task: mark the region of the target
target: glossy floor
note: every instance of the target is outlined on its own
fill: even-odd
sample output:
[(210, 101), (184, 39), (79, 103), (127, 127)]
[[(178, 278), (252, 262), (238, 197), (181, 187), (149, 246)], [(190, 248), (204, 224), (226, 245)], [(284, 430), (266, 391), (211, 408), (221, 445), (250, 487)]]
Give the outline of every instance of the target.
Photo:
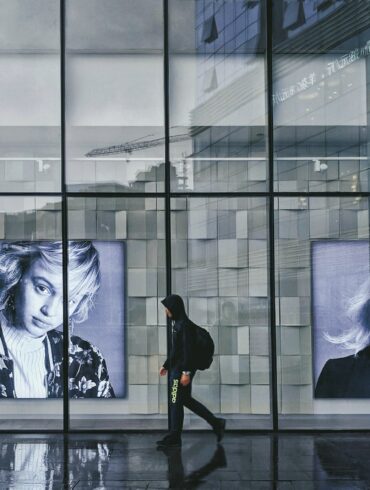
[(221, 445), (217, 446), (213, 434), (201, 432), (184, 433), (182, 449), (157, 450), (155, 442), (162, 435), (157, 433), (98, 434), (42, 435), (1, 434), (0, 471), (0, 490), (11, 489), (77, 489), (138, 489), (187, 488), (218, 489), (300, 489), (370, 489), (370, 434), (324, 434), (259, 434), (227, 433)]

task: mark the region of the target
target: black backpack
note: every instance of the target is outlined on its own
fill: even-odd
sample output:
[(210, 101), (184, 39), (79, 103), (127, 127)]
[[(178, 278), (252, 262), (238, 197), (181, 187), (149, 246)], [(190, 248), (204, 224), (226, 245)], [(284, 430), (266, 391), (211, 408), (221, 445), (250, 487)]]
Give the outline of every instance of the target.
[(212, 338), (207, 330), (199, 326), (194, 324), (195, 328), (195, 342), (194, 363), (194, 367), (200, 370), (204, 370), (208, 369), (211, 365), (213, 361), (213, 357), (215, 348), (214, 343)]

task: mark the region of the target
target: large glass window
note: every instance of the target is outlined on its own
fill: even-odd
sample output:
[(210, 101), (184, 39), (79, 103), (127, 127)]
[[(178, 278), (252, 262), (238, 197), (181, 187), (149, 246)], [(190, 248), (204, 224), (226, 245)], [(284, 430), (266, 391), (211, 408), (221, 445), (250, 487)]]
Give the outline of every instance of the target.
[[(216, 413), (226, 414), (236, 428), (270, 428), (270, 403), (269, 318), (267, 258), (268, 244), (266, 198), (216, 198), (178, 198), (172, 200), (172, 276), (173, 290), (184, 297), (190, 318), (210, 331), (216, 345), (216, 354), (210, 369), (203, 372), (198, 371), (195, 380), (194, 393)], [(198, 423), (198, 419), (191, 418), (191, 427)]]
[[(45, 429), (63, 429), (63, 391), (59, 392), (58, 398), (54, 397), (56, 384), (51, 376), (53, 369), (46, 363), (52, 348), (52, 337), (59, 336), (63, 321), (63, 290), (58, 289), (58, 319), (53, 324), (49, 323), (50, 303), (43, 293), (45, 284), (38, 277), (42, 274), (51, 278), (41, 259), (40, 250), (50, 242), (59, 241), (61, 249), (61, 199), (57, 197), (39, 197), (37, 193), (61, 191), (60, 130), (60, 6), (58, 0), (6, 1), (1, 2), (0, 35), (0, 97), (1, 103), (0, 126), (0, 193), (35, 193), (33, 197), (12, 196), (0, 198), (1, 343), (0, 347), (1, 371), (0, 392), (1, 402), (0, 428), (7, 430), (28, 429), (34, 430)], [(60, 261), (55, 285), (63, 286), (62, 265)]]
[(0, 106), (0, 192), (59, 192), (61, 188), (60, 137), (60, 51), (59, 0), (3, 0), (1, 4), (0, 33)]
[[(71, 427), (75, 429), (118, 428), (167, 427), (168, 383), (157, 374), (167, 354), (167, 324), (160, 301), (167, 293), (166, 274), (172, 273), (171, 291), (183, 295), (190, 318), (210, 331), (217, 347), (211, 370), (197, 373), (193, 392), (216, 413), (226, 415), (232, 428), (271, 428), (271, 407), (277, 405), (277, 418), (281, 428), (368, 428), (370, 389), (361, 380), (368, 372), (369, 222), (369, 120), (370, 1), (232, 0), (4, 0), (0, 2), (0, 274), (4, 275), (0, 292), (1, 332), (0, 426), (4, 428), (57, 429), (63, 428), (63, 383), (69, 382)], [(68, 272), (69, 373), (63, 372), (63, 270)], [(26, 331), (30, 334), (26, 355), (40, 354), (32, 364), (36, 377), (31, 379), (18, 355), (12, 334)], [(277, 298), (269, 298), (269, 276), (273, 271)], [(270, 306), (276, 305), (276, 326), (270, 322)], [(270, 350), (271, 329), (276, 335), (276, 353)], [(187, 413), (186, 426), (202, 423)], [(63, 244), (69, 248), (68, 265), (63, 263)], [(272, 135), (267, 133), (269, 117), (273, 121)], [(44, 344), (32, 351), (35, 338)], [(360, 376), (350, 376), (362, 364)], [(274, 199), (274, 216), (267, 214)], [(277, 386), (270, 386), (276, 370)], [(63, 140), (65, 161), (60, 161)], [(270, 162), (274, 175), (267, 175)]]
[(67, 182), (69, 191), (120, 192), (152, 192), (164, 190), (164, 162), (163, 41), (163, 10), (162, 0), (72, 0), (66, 2), (66, 96)]
[[(96, 361), (94, 371), (89, 379), (82, 380), (80, 371), (74, 384), (85, 382), (85, 388), (95, 390), (99, 400), (93, 404), (84, 400), (75, 400), (71, 391), (71, 428), (103, 428), (142, 428), (142, 420), (151, 421), (158, 428), (167, 428), (167, 383), (157, 374), (166, 357), (166, 323), (163, 308), (158, 301), (166, 295), (165, 272), (165, 255), (164, 200), (152, 198), (69, 198), (68, 208), (69, 240), (87, 240), (98, 250), (100, 262), (100, 290), (94, 301), (95, 307), (86, 321), (74, 325), (71, 334), (72, 344), (86, 352), (81, 354), (81, 366), (87, 373), (95, 361), (87, 355), (89, 351)], [(95, 359), (96, 349), (101, 357)]]
[[(276, 275), (278, 342), (278, 396), (281, 428), (351, 428), (368, 426), (367, 418), (359, 415), (368, 413), (370, 394), (361, 376), (367, 371), (363, 356), (366, 356), (367, 336), (367, 312), (369, 293), (369, 213), (368, 198), (304, 197), (300, 198), (280, 198), (276, 200)], [(363, 374), (356, 378), (356, 373), (361, 365)], [(353, 356), (357, 352), (360, 356), (357, 365)]]
[[(360, 381), (366, 370), (366, 332), (369, 322), (366, 316), (367, 284), (369, 273), (369, 231), (368, 198), (358, 195), (369, 191), (368, 122), (368, 87), (370, 44), (370, 2), (308, 2), (275, 0), (273, 4), (272, 102), (273, 108), (274, 191), (304, 193), (301, 197), (281, 197), (275, 199), (276, 235), (275, 247), (276, 257), (278, 392), (279, 426), (283, 428), (346, 428), (369, 427), (364, 414), (369, 411), (366, 384)], [(310, 192), (322, 193), (322, 197), (310, 197)], [(363, 368), (359, 376), (355, 374), (361, 364)], [(343, 192), (353, 197), (340, 197)]]
[(286, 1), (278, 0), (274, 2), (273, 91), (275, 186), (276, 191), (350, 192), (369, 191), (368, 126), (368, 83), (370, 44), (369, 1), (353, 2), (339, 1), (329, 2), (310, 2), (291, 1), (285, 10)]
[(173, 191), (217, 192), (254, 191), (266, 191), (266, 172), (265, 53), (265, 2), (261, 0), (249, 3), (243, 0), (175, 0), (170, 2), (169, 43), (170, 120), (171, 164), (171, 186)]
[[(54, 430), (63, 428), (63, 379), (59, 376), (55, 376), (56, 370), (61, 368), (62, 360), (62, 352), (56, 346), (55, 340), (61, 340), (63, 319), (63, 280), (61, 256), (61, 202), (59, 198), (43, 197), (1, 197), (0, 202), (0, 272), (1, 278), (0, 355), (1, 368), (0, 373), (0, 429), (7, 430), (27, 429), (36, 430)], [(51, 257), (49, 251), (51, 243), (59, 242), (59, 259), (55, 263), (47, 262)], [(49, 294), (53, 286), (54, 294)]]

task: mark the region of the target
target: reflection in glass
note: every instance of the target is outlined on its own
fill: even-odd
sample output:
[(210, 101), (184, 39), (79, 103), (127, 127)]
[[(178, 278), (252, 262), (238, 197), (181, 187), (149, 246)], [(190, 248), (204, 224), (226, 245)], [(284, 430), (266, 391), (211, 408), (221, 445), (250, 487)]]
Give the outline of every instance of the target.
[(66, 119), (67, 184), (70, 191), (118, 192), (151, 192), (164, 191), (163, 41), (163, 5), (161, 0), (68, 0), (66, 4), (66, 100), (67, 104)]
[[(27, 324), (31, 331), (43, 329), (39, 316), (33, 319), (35, 307), (28, 301), (35, 291), (34, 287), (29, 290), (29, 282), (22, 281), (33, 264), (29, 252), (36, 251), (39, 244), (61, 242), (61, 199), (57, 197), (43, 196), (11, 196), (3, 197), (0, 201), (0, 233), (1, 279), (0, 290), (1, 314), (1, 330), (6, 329), (5, 321), (7, 316), (11, 322), (10, 329), (14, 321), (20, 327), (20, 321)], [(25, 339), (16, 335), (10, 339), (12, 350), (7, 344), (8, 355), (6, 355), (4, 335), (0, 343), (0, 356), (2, 367), (0, 374), (2, 412), (0, 423), (2, 429), (15, 430), (20, 428), (37, 430), (62, 428), (63, 412), (62, 398), (46, 399), (49, 386), (46, 379), (46, 367), (42, 362), (42, 358), (46, 359), (45, 345), (37, 339), (32, 343), (33, 338)], [(15, 393), (14, 380), (20, 383), (21, 396), (39, 396), (41, 399), (14, 399)], [(14, 362), (12, 348), (16, 353), (16, 357), (20, 364)], [(12, 251), (11, 246), (15, 241), (19, 245)], [(35, 380), (36, 390), (29, 391)], [(37, 357), (37, 363), (30, 361), (33, 357)], [(31, 385), (27, 385), (26, 379), (31, 379)], [(61, 272), (57, 279), (61, 285)], [(10, 374), (18, 374), (17, 378), (11, 377)], [(14, 315), (17, 309), (19, 315)], [(39, 332), (41, 338), (44, 333)]]
[(195, 396), (207, 404), (212, 412), (228, 414), (228, 418), (237, 416), (239, 424), (247, 424), (259, 416), (261, 425), (270, 423), (267, 416), (270, 412), (269, 373), (269, 339), (268, 328), (269, 316), (267, 262), (267, 213), (266, 200), (262, 198), (194, 198), (173, 198), (172, 203), (172, 289), (184, 297), (190, 317), (209, 330), (216, 345), (214, 361), (210, 369), (198, 374), (194, 388)]
[(0, 120), (0, 191), (5, 193), (12, 192), (61, 192), (60, 129), (60, 5), (59, 0), (2, 0), (1, 5), (0, 34), (0, 103), (1, 107)]
[(68, 215), (69, 237), (74, 240), (92, 240), (100, 246), (99, 250), (101, 261), (102, 285), (95, 308), (87, 323), (75, 326), (74, 333), (96, 344), (104, 355), (117, 400), (113, 403), (101, 400), (98, 407), (76, 399), (71, 400), (71, 421), (74, 427), (87, 429), (106, 428), (142, 427), (142, 421), (149, 418), (163, 428), (167, 427), (167, 387), (165, 381), (159, 379), (158, 370), (166, 357), (167, 349), (165, 316), (159, 302), (166, 294), (165, 255), (165, 226), (164, 199), (138, 197), (110, 197), (106, 198), (70, 198), (68, 202)]
[(339, 0), (334, 2), (305, 2), (276, 0), (273, 4), (274, 8), (273, 25), (274, 44), (273, 49), (273, 79), (274, 155), (275, 165), (274, 174), (276, 191), (350, 192), (369, 191), (368, 122), (368, 69), (370, 50), (370, 1), (348, 2)]
[(263, 0), (248, 3), (243, 0), (223, 1), (173, 0), (170, 4), (170, 43), (170, 133), (173, 138), (179, 133), (188, 135), (187, 139), (171, 142), (171, 162), (176, 168), (176, 179), (172, 179), (172, 190), (228, 192), (243, 191), (266, 191), (266, 157), (265, 72), (264, 58), (265, 48), (265, 4)]
[[(332, 374), (336, 380), (330, 390), (323, 389), (315, 394), (315, 387), (322, 369), (328, 360), (349, 356), (348, 361), (354, 360), (355, 345), (349, 350), (341, 348), (339, 340), (354, 330), (361, 334), (358, 321), (366, 321), (362, 311), (362, 319), (358, 314), (353, 316), (350, 310), (351, 299), (355, 298), (361, 290), (361, 285), (367, 281), (369, 269), (369, 222), (368, 199), (360, 197), (310, 197), (278, 198), (275, 203), (276, 229), (276, 275), (279, 375), (280, 424), (284, 427), (301, 427), (304, 419), (319, 426), (340, 427), (353, 427), (353, 411), (359, 414), (368, 413), (369, 407), (368, 393), (362, 377), (367, 370), (366, 358), (359, 357), (353, 367), (355, 375), (351, 377), (351, 370), (344, 368), (345, 372), (343, 376), (334, 367)], [(361, 311), (360, 305), (365, 303), (364, 293), (353, 302), (352, 309)], [(367, 345), (365, 337), (358, 336), (358, 347)], [(329, 397), (340, 394), (334, 405)], [(347, 403), (354, 395), (363, 399)], [(305, 414), (305, 418), (298, 420), (294, 414)], [(355, 376), (360, 365), (361, 376)], [(333, 413), (342, 418), (336, 420)]]

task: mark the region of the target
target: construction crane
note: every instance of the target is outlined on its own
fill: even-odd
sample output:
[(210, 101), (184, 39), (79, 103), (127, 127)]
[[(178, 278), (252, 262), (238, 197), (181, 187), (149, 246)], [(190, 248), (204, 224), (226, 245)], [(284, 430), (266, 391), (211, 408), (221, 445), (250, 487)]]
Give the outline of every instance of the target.
[[(85, 154), (86, 157), (93, 157), (109, 155), (116, 154), (127, 153), (131, 154), (134, 150), (135, 151), (141, 150), (158, 146), (165, 144), (165, 137), (162, 137), (149, 140), (139, 141), (141, 138), (136, 140), (132, 140), (126, 143), (120, 145), (116, 145), (94, 149)], [(190, 138), (189, 134), (180, 134), (169, 137), (169, 142), (172, 143), (184, 141)]]

